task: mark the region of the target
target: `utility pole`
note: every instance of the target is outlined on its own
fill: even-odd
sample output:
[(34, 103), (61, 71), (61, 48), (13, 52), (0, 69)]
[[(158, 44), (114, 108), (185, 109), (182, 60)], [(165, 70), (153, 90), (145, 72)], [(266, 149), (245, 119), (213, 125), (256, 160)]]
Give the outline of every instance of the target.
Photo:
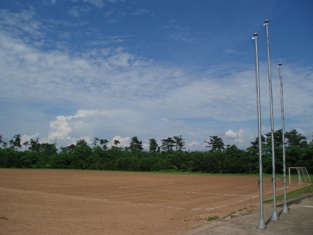
[(269, 20), (264, 20), (264, 24), (266, 31), (267, 46), (268, 62), (268, 76), (269, 86), (270, 106), (270, 116), (271, 132), (272, 152), (272, 174), (273, 194), (273, 213), (271, 219), (272, 220), (278, 220), (278, 217), (276, 205), (276, 179), (275, 160), (275, 152), (274, 133), (274, 125), (273, 108), (273, 104), (272, 85), (271, 69), (270, 54), (270, 45), (269, 41), (268, 24)]
[(282, 70), (282, 63), (280, 63), (278, 64), (280, 83), (280, 89), (281, 107), (281, 116), (282, 134), (282, 141), (283, 159), (283, 184), (284, 196), (283, 213), (288, 214), (287, 200), (286, 193), (287, 195), (286, 182), (286, 164), (285, 145), (285, 127), (284, 110), (284, 106), (283, 89)]
[(263, 177), (262, 152), (262, 136), (261, 131), (262, 133), (261, 126), (261, 112), (260, 91), (260, 86), (259, 69), (258, 48), (258, 33), (254, 33), (252, 39), (254, 40), (255, 44), (255, 70), (256, 84), (257, 104), (257, 109), (258, 129), (258, 133), (259, 153), (259, 192), (260, 210), (260, 214), (259, 229), (264, 229), (266, 228), (264, 220), (263, 203)]

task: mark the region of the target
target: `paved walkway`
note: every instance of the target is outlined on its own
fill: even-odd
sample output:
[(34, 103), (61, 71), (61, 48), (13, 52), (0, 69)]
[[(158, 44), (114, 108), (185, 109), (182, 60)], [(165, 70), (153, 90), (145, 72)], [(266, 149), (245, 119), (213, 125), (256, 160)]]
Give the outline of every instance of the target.
[(202, 227), (184, 233), (181, 235), (220, 235), (218, 234), (227, 235), (249, 235), (253, 234), (274, 235), (313, 235), (313, 194), (309, 197), (295, 200), (288, 203), (289, 212), (286, 214), (282, 213), (282, 207), (278, 206), (277, 211), (279, 215), (279, 221), (271, 221), (272, 209), (272, 205), (264, 205), (264, 218), (266, 225), (266, 229), (262, 230), (258, 228), (260, 217), (260, 211), (256, 210), (249, 214), (232, 218), (225, 219), (211, 223)]

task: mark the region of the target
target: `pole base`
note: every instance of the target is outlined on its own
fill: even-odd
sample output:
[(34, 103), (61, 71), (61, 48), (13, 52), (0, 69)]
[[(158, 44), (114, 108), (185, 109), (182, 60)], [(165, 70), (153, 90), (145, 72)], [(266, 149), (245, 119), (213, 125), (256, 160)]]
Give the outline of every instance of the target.
[(288, 214), (288, 208), (286, 204), (283, 206), (283, 208), (282, 212), (285, 214)]
[(264, 221), (263, 218), (260, 218), (259, 225), (258, 229), (259, 228), (261, 230), (267, 229), (266, 228), (266, 226)]
[(279, 218), (277, 212), (278, 211), (273, 211), (273, 213), (271, 219), (272, 221), (276, 221), (280, 219)]

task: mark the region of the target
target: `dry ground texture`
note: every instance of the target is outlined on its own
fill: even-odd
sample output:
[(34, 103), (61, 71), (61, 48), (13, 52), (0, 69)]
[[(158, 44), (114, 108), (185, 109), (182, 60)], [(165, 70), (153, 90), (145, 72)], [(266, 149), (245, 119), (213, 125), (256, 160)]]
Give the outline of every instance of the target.
[[(256, 209), (259, 204), (258, 176), (238, 176), (202, 174), (172, 174), (121, 172), (61, 170), (40, 170), (0, 169), (0, 234), (6, 235), (17, 234), (29, 235), (56, 234), (118, 234), (147, 234), (151, 235), (162, 234), (179, 234), (208, 223), (214, 217), (222, 218), (242, 209)], [(270, 177), (265, 177), (264, 182), (264, 200), (272, 198), (272, 185)], [(282, 180), (277, 178), (277, 195), (282, 194)], [(288, 191), (295, 189), (298, 185), (294, 184)]]

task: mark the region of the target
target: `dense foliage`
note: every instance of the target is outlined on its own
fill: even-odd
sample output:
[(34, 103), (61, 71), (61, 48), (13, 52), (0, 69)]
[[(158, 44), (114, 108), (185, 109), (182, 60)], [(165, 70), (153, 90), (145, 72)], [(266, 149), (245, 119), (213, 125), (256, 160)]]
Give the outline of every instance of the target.
[[(257, 173), (259, 165), (258, 150), (258, 139), (256, 138), (247, 149), (243, 150), (234, 145), (228, 146), (224, 145), (222, 138), (215, 136), (210, 136), (209, 141), (205, 141), (208, 145), (209, 151), (185, 151), (185, 144), (184, 139), (180, 136), (169, 137), (160, 141), (163, 145), (159, 146), (154, 138), (149, 140), (149, 151), (143, 151), (142, 142), (136, 136), (131, 139), (129, 147), (119, 147), (119, 141), (115, 141), (113, 147), (108, 147), (108, 140), (104, 139), (95, 138), (90, 147), (84, 139), (78, 141), (74, 144), (58, 149), (55, 144), (43, 143), (39, 143), (38, 139), (21, 143), (21, 135), (17, 134), (8, 143), (4, 141), (0, 134), (0, 167), (5, 168), (46, 168), (79, 169), (114, 170), (133, 171), (183, 171), (217, 173)], [(285, 133), (286, 159), (286, 166), (305, 166), (311, 174), (313, 171), (313, 143), (307, 143), (306, 138), (295, 130)], [(271, 133), (267, 133), (262, 139), (263, 153), (263, 167), (265, 173), (272, 173), (272, 164)], [(274, 134), (275, 143), (276, 173), (282, 173), (282, 131), (278, 130)]]

